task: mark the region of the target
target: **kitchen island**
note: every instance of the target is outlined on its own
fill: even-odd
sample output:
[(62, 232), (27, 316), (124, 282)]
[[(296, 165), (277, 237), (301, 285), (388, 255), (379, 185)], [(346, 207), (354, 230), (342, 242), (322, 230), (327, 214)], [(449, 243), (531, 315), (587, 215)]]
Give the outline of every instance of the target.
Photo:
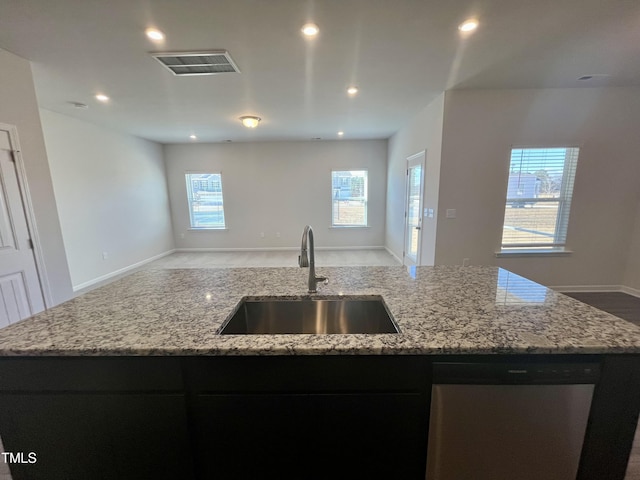
[[(493, 267), (335, 267), (318, 269), (330, 280), (313, 297), (321, 298), (381, 296), (399, 329), (399, 334), (307, 335), (218, 335), (222, 326), (244, 297), (306, 297), (308, 271), (294, 268), (143, 270), (0, 331), (0, 432), (7, 451), (38, 454), (38, 462), (11, 465), (14, 478), (210, 478), (246, 478), (276, 469), (282, 478), (348, 478), (356, 473), (373, 478), (424, 478), (432, 365), (438, 361), (553, 363), (582, 360), (601, 364), (601, 376), (595, 391), (578, 474), (579, 479), (623, 478), (640, 405), (640, 328), (507, 271)], [(322, 456), (313, 473), (301, 474), (297, 469)], [(76, 457), (73, 463), (59, 452), (63, 450)], [(351, 469), (334, 470), (347, 462)]]

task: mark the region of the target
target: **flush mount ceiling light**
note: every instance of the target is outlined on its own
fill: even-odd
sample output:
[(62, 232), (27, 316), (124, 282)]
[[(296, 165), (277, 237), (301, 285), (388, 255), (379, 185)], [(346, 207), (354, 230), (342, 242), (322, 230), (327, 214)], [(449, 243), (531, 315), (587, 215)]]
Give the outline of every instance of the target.
[(147, 28), (145, 31), (146, 36), (151, 40), (155, 42), (159, 42), (164, 41), (165, 37), (164, 33), (157, 29), (153, 28)]
[(476, 30), (479, 24), (477, 20), (473, 19), (468, 19), (458, 26), (458, 28), (461, 32), (468, 33), (473, 31)]
[(196, 140), (197, 138), (198, 137), (194, 134), (191, 134), (189, 138), (193, 140)]
[(244, 126), (248, 128), (256, 128), (261, 120), (261, 118), (256, 116), (241, 116), (239, 118)]
[(352, 86), (347, 88), (347, 93), (352, 96), (357, 94), (359, 90), (358, 87), (354, 86)]
[(303, 26), (301, 30), (304, 35), (308, 37), (312, 37), (316, 36), (319, 32), (319, 28), (316, 24), (312, 23), (308, 23), (304, 25)]
[(109, 97), (106, 95), (99, 93), (101, 94), (96, 94), (95, 97), (97, 100), (103, 103), (105, 103), (109, 101)]
[(344, 132), (342, 131), (340, 131), (338, 132), (337, 133), (338, 136), (343, 136), (344, 134)]

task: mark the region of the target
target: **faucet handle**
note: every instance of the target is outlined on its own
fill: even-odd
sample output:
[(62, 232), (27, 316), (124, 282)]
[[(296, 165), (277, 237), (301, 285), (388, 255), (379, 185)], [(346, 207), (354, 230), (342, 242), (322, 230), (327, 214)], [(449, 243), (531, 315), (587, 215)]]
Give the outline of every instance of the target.
[(315, 277), (316, 281), (319, 282), (320, 282), (325, 285), (328, 285), (329, 281), (330, 280), (326, 277)]

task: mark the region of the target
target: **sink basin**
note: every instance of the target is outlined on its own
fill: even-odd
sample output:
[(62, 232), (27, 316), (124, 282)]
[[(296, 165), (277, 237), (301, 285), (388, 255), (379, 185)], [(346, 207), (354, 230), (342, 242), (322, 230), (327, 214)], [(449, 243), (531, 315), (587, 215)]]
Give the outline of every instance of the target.
[(342, 296), (334, 298), (326, 297), (318, 299), (308, 297), (296, 299), (288, 297), (244, 297), (232, 314), (224, 323), (219, 333), (223, 335), (256, 334), (374, 334), (395, 333), (399, 331), (382, 298), (378, 296), (352, 298)]

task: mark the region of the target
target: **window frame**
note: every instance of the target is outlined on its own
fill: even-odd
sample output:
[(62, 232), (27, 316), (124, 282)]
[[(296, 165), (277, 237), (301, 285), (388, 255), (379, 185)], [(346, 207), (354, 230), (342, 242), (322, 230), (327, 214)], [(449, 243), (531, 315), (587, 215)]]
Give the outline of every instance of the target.
[[(200, 170), (198, 171), (185, 171), (184, 175), (186, 194), (187, 207), (189, 220), (189, 230), (196, 231), (218, 231), (227, 230), (227, 219), (224, 207), (224, 185), (222, 171), (208, 171)], [(189, 175), (219, 175), (220, 181), (220, 191), (222, 214), (222, 225), (210, 226), (194, 226), (194, 217), (192, 208), (193, 196), (192, 186), (189, 180)]]
[[(331, 228), (335, 228), (339, 229), (346, 228), (369, 228), (368, 202), (369, 178), (369, 169), (361, 167), (351, 168), (344, 168), (332, 168), (330, 172), (330, 196), (331, 201), (330, 206)], [(333, 183), (334, 174), (340, 172), (364, 172), (364, 224), (345, 224), (335, 223), (334, 212), (335, 193)]]
[[(526, 146), (512, 145), (509, 151), (508, 172), (504, 206), (504, 211), (501, 229), (500, 249), (495, 256), (503, 256), (550, 255), (563, 255), (572, 253), (567, 247), (567, 239), (568, 227), (577, 171), (578, 160), (582, 149), (580, 145), (562, 145)], [(509, 191), (509, 182), (508, 178), (511, 173), (511, 160), (514, 150), (549, 150), (551, 149), (562, 149), (566, 150), (563, 168), (562, 180), (558, 197), (553, 199), (521, 198), (522, 201), (532, 200), (558, 203), (558, 209), (553, 234), (553, 243), (522, 242), (518, 243), (503, 243), (506, 214), (510, 204), (514, 201), (508, 197)]]

